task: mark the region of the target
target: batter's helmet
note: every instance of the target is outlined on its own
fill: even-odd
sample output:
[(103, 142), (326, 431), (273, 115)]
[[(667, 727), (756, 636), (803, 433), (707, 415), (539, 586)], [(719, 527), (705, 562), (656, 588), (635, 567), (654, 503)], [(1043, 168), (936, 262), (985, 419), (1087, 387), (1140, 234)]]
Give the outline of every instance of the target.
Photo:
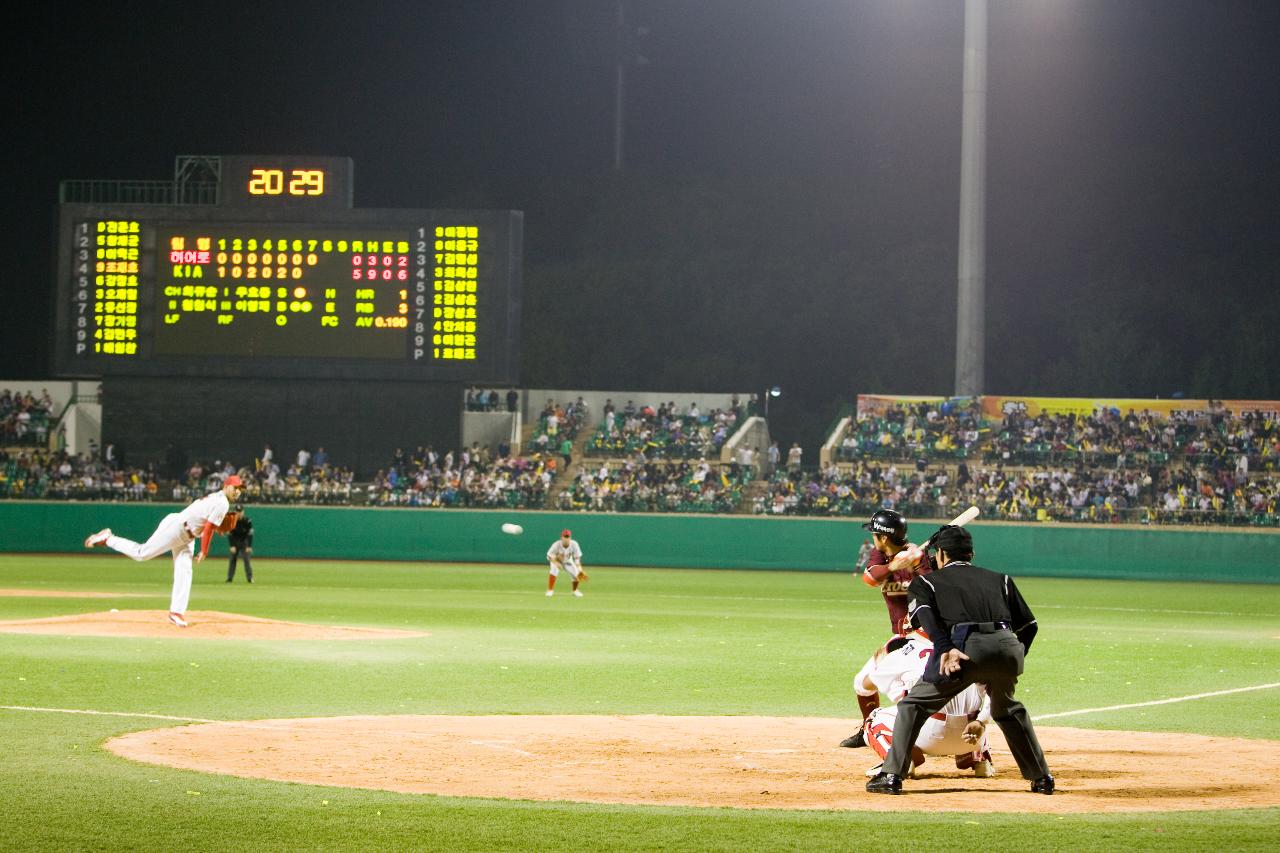
[(871, 532), (884, 535), (897, 544), (904, 544), (907, 540), (907, 523), (904, 517), (896, 511), (883, 509), (876, 512), (869, 521), (863, 524), (862, 528)]

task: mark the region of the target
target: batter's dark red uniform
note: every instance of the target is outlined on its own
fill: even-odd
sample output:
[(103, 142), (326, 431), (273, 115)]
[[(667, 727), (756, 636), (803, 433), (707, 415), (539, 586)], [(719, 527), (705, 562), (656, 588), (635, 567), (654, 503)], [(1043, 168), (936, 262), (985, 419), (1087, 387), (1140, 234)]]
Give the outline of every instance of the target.
[(863, 581), (871, 586), (879, 586), (888, 610), (893, 633), (897, 635), (905, 635), (913, 630), (907, 621), (908, 605), (907, 589), (914, 578), (933, 571), (935, 567), (930, 556), (923, 557), (917, 571), (905, 570), (891, 572), (888, 568), (891, 559), (877, 548), (872, 548), (866, 568), (863, 573)]

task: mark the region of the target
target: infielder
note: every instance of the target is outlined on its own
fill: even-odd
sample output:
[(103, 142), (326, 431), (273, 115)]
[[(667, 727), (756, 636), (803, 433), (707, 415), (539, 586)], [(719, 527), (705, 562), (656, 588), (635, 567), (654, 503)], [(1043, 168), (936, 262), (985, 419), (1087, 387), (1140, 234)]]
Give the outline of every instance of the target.
[[(168, 619), (176, 626), (184, 629), (188, 624), (185, 618), (192, 582), (193, 562), (200, 563), (207, 554), (214, 531), (227, 532), (221, 528), (228, 519), (234, 524), (235, 513), (228, 514), (230, 505), (241, 494), (242, 480), (233, 474), (225, 479), (221, 490), (194, 501), (180, 512), (167, 515), (144, 544), (114, 535), (108, 527), (86, 538), (84, 547), (91, 548), (104, 545), (137, 561), (146, 561), (166, 552), (172, 553), (174, 571)], [(201, 543), (200, 553), (195, 553), (195, 542), (198, 538)]]
[[(931, 558), (908, 546), (906, 519), (896, 511), (884, 509), (878, 511), (861, 527), (872, 534), (872, 545), (863, 570), (858, 574), (866, 585), (880, 588), (888, 611), (893, 635), (897, 638), (909, 633), (913, 630), (907, 620), (907, 587), (916, 576), (934, 570)], [(866, 745), (865, 724), (872, 711), (879, 706), (879, 692), (873, 689), (868, 693), (859, 689), (859, 678), (855, 678), (855, 689), (863, 725), (858, 731), (840, 743), (841, 747), (856, 748)], [(866, 666), (872, 665), (876, 658), (874, 654)]]
[[(912, 773), (924, 762), (927, 755), (953, 756), (958, 770), (973, 769), (975, 777), (986, 778), (995, 774), (985, 730), (991, 718), (990, 703), (981, 685), (972, 684), (926, 721), (912, 751)], [(895, 704), (922, 678), (927, 662), (933, 651), (933, 645), (922, 632), (916, 631), (905, 637), (894, 638), (872, 658), (855, 679), (855, 688), (860, 694), (882, 692)], [(874, 708), (863, 726), (867, 743), (883, 760), (891, 747), (896, 713), (896, 707)], [(882, 768), (878, 765), (867, 771), (867, 776), (874, 776)]]
[(588, 580), (588, 574), (581, 568), (582, 554), (580, 546), (573, 538), (570, 529), (562, 530), (561, 538), (552, 543), (547, 553), (549, 564), (549, 577), (546, 595), (550, 598), (554, 593), (554, 588), (559, 572), (563, 570), (569, 573), (573, 579), (572, 583), (573, 595), (581, 598), (583, 594), (579, 587), (580, 582)]

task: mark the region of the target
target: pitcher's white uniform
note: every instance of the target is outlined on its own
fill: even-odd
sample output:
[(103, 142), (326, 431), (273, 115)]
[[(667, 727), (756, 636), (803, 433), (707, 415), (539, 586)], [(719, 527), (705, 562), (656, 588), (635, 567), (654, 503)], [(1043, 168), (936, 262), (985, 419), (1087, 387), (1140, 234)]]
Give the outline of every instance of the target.
[(206, 523), (219, 525), (229, 510), (229, 500), (222, 490), (196, 500), (181, 511), (167, 515), (146, 542), (141, 544), (113, 534), (104, 540), (106, 546), (137, 561), (147, 561), (167, 551), (173, 556), (173, 580), (170, 609), (171, 613), (183, 614), (187, 610), (192, 582), (192, 563), (196, 542), (201, 536)]
[(551, 576), (557, 576), (561, 568), (576, 579), (579, 577), (582, 552), (578, 543), (571, 538), (566, 541), (565, 539), (558, 539), (552, 544), (547, 553), (547, 558), (550, 565), (550, 572)]

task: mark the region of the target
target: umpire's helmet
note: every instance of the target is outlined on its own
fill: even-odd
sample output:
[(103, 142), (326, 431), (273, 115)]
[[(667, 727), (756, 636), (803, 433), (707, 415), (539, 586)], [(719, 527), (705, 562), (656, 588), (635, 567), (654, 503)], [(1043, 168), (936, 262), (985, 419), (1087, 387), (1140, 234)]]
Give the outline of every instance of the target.
[(907, 523), (903, 516), (894, 510), (883, 509), (876, 512), (869, 521), (863, 524), (862, 528), (871, 532), (885, 535), (896, 544), (905, 544), (907, 540)]

